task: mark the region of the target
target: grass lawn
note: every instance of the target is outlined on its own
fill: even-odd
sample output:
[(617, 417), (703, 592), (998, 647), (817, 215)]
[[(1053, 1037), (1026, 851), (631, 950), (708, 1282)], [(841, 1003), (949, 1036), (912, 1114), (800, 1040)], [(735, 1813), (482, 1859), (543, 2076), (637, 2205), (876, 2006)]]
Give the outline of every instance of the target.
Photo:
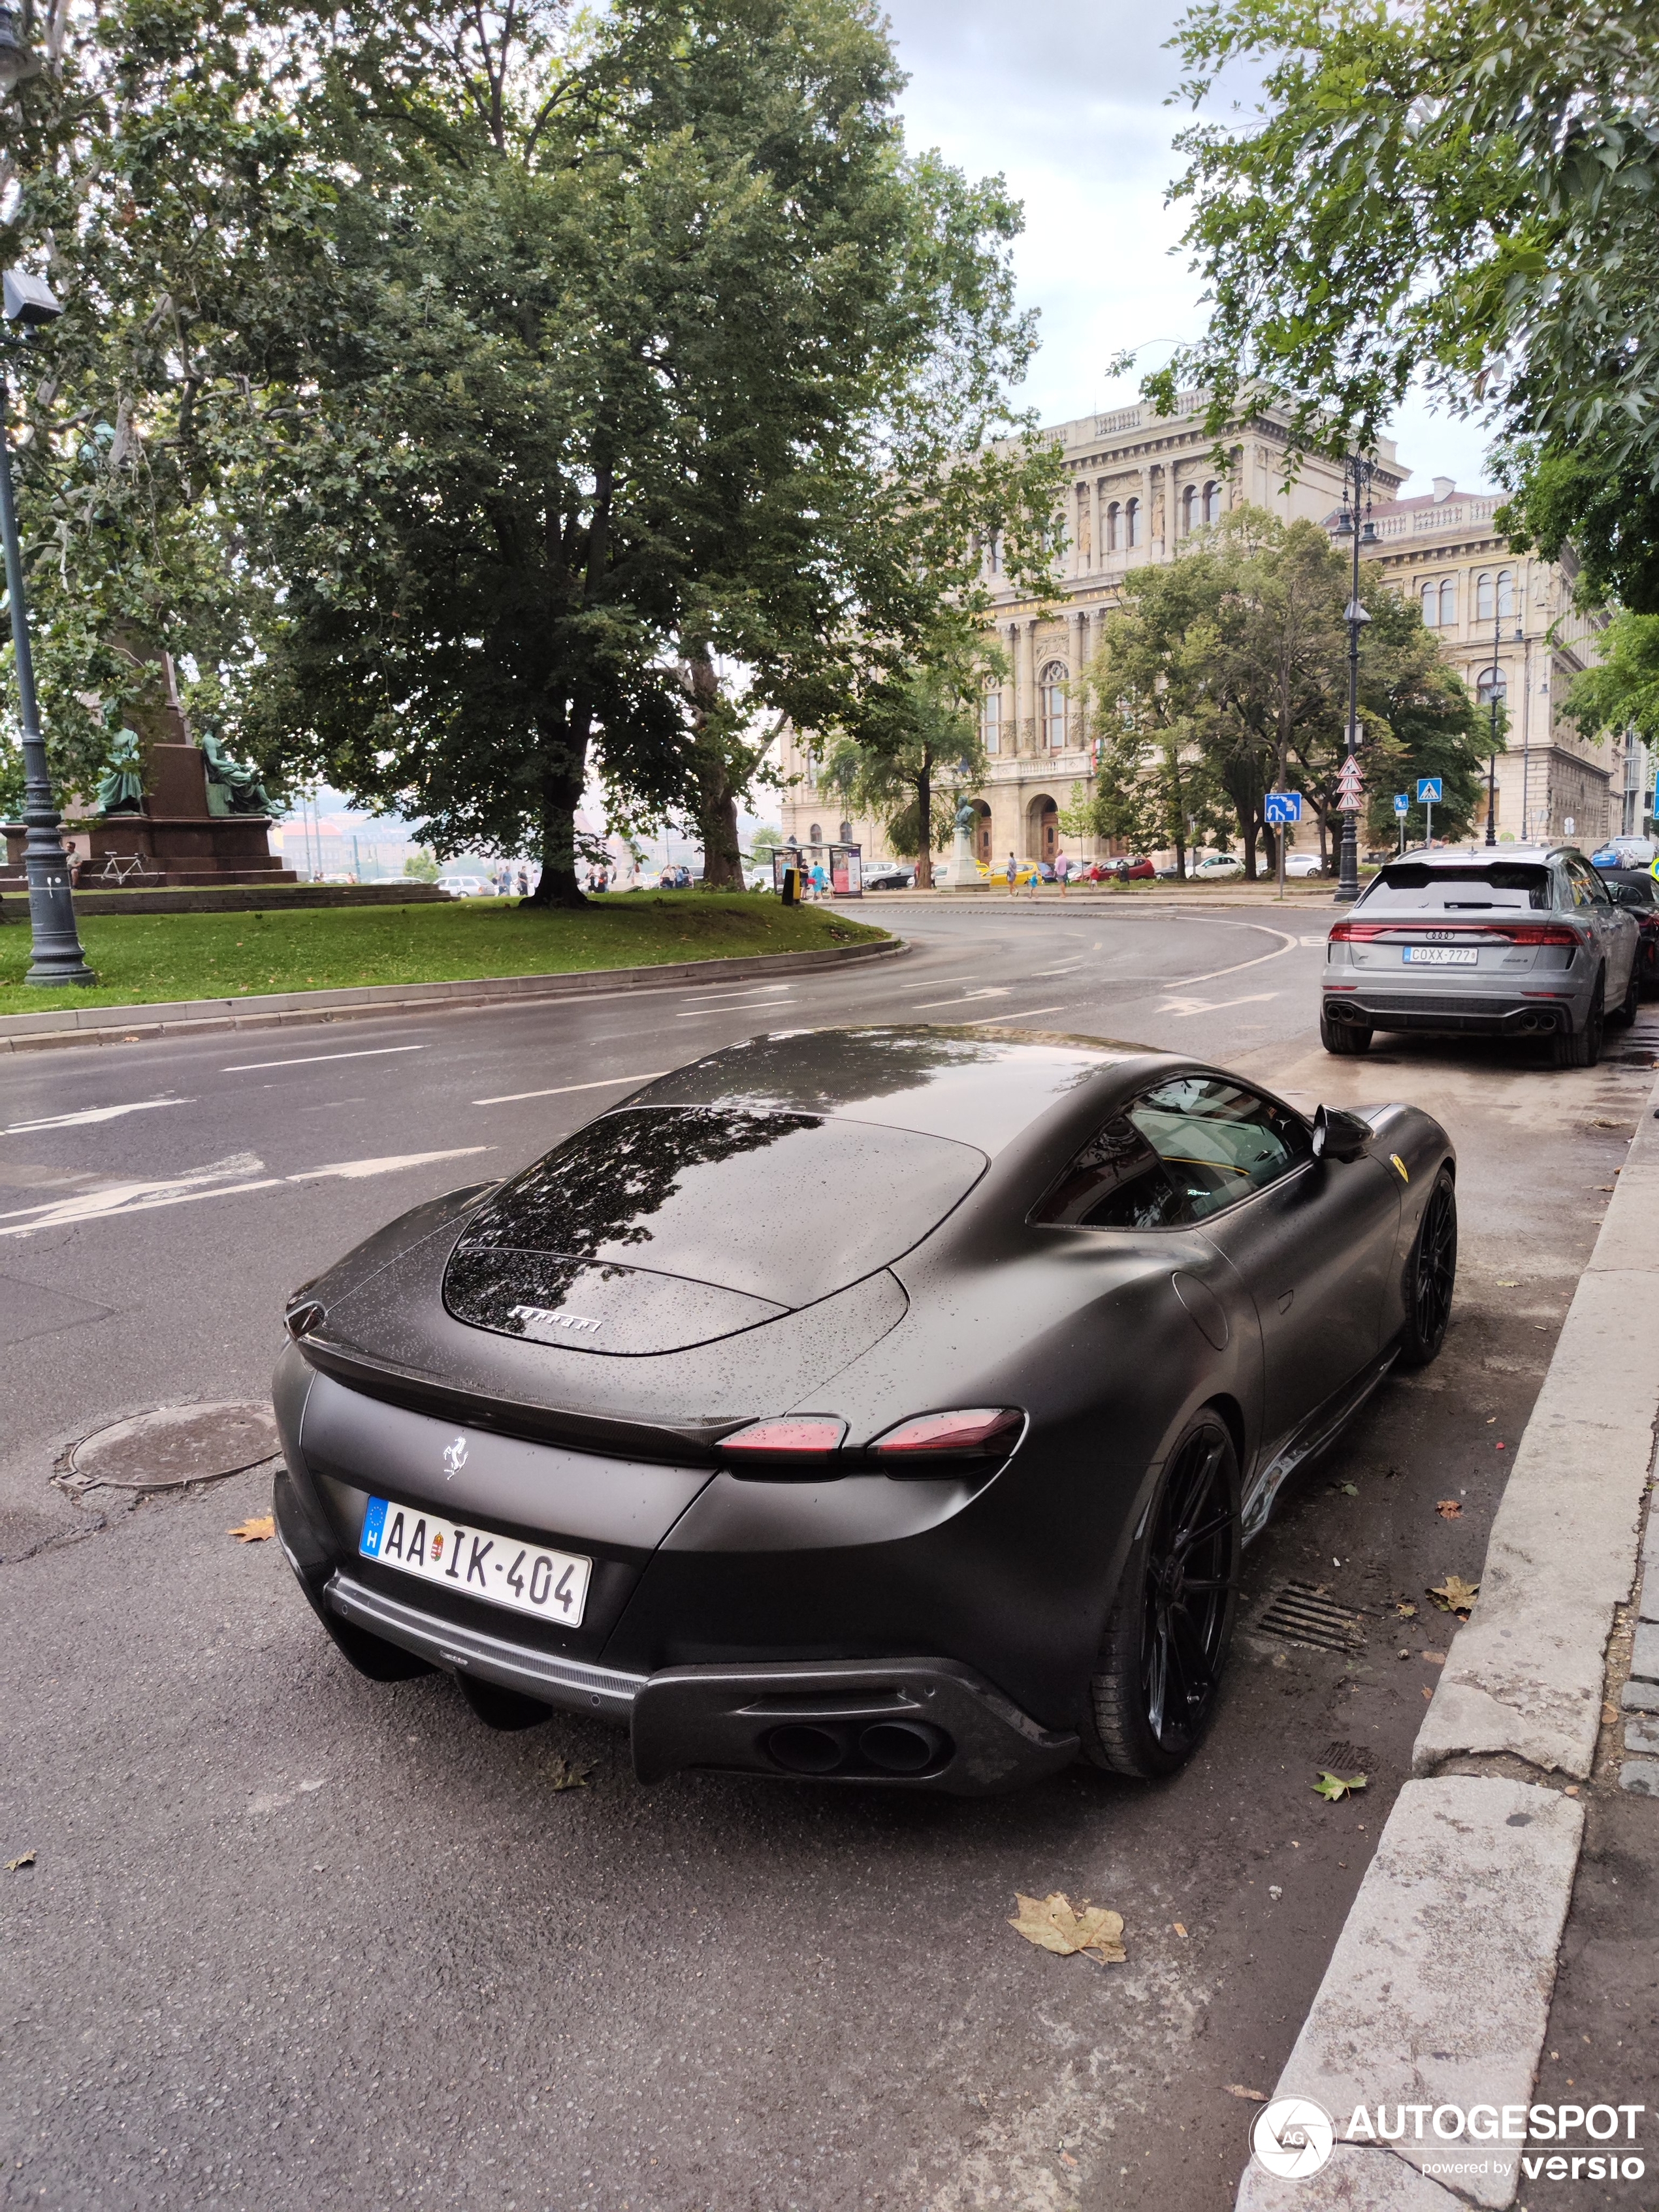
[(0, 929), (0, 1014), (99, 1004), (130, 1004), (337, 988), (554, 973), (826, 948), (883, 938), (887, 933), (816, 906), (788, 909), (764, 894), (684, 892), (608, 894), (580, 911), (560, 913), (489, 899), (402, 907), (317, 908), (237, 913), (79, 915), (82, 941), (100, 981), (94, 988), (45, 990), (21, 982), (30, 957), (27, 914), (21, 898), (5, 902), (10, 926)]

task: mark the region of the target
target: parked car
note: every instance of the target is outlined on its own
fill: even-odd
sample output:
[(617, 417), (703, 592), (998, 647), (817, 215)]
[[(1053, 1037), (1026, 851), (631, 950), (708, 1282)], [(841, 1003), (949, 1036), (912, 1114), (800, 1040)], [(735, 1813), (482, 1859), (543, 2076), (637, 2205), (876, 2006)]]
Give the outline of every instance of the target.
[(1155, 872), (1156, 878), (1159, 880), (1184, 880), (1182, 870), (1176, 863), (1170, 862), (1157, 868)]
[(1647, 868), (1630, 867), (1601, 870), (1602, 879), (1613, 902), (1633, 915), (1640, 932), (1639, 963), (1644, 991), (1650, 995), (1659, 993), (1659, 884)]
[(1119, 855), (1096, 863), (1088, 872), (1091, 880), (1099, 881), (1151, 880), (1158, 873), (1149, 859), (1140, 856)]
[(481, 878), (472, 874), (446, 874), (436, 878), (437, 888), (455, 898), (473, 897), (489, 895), (489, 888)]
[[(1435, 1120), (1407, 1104), (1304, 1115), (1255, 1083), (1173, 1053), (916, 1026), (761, 1036), (653, 1081), (504, 1182), (477, 1182), (416, 1206), (295, 1293), (274, 1392), (286, 1462), (274, 1489), (282, 1547), (321, 1625), (359, 1672), (381, 1683), (440, 1668), (487, 1725), (522, 1729), (561, 1709), (627, 1725), (642, 1782), (692, 1766), (973, 1795), (1007, 1789), (1084, 1758), (1132, 1778), (1167, 1776), (1190, 1757), (1212, 1715), (1237, 1605), (1241, 1547), (1262, 1528), (1286, 1477), (1342, 1430), (1391, 1363), (1422, 1366), (1440, 1351), (1454, 1295), (1456, 1220), (1453, 1146)], [(802, 1191), (857, 1192), (802, 1231)], [(434, 1758), (457, 1758), (441, 1709), (423, 1705)], [(413, 1708), (387, 1701), (383, 1722), (402, 1729)]]
[[(914, 887), (915, 872), (898, 862), (890, 860), (872, 862), (865, 866), (862, 875), (863, 888), (867, 891), (884, 890), (903, 890)], [(936, 867), (933, 872), (936, 879), (944, 873), (944, 869)]]
[(1592, 865), (1605, 869), (1645, 869), (1651, 866), (1659, 854), (1659, 842), (1650, 837), (1620, 836), (1611, 839), (1591, 855)]
[(1641, 933), (1634, 914), (1612, 899), (1607, 882), (1575, 848), (1513, 845), (1498, 850), (1472, 845), (1411, 853), (1386, 865), (1329, 932), (1321, 1014), (1321, 1040), (1332, 1054), (1350, 1054), (1366, 1050), (1375, 1030), (1442, 1031), (1548, 1038), (1558, 1066), (1589, 1066), (1600, 1057), (1604, 1019), (1629, 1023), (1637, 1012), (1642, 985)]
[(1200, 881), (1218, 879), (1243, 873), (1243, 862), (1237, 855), (1231, 854), (1216, 854), (1201, 861), (1191, 871), (1192, 879)]
[(1285, 858), (1285, 874), (1287, 878), (1306, 878), (1322, 875), (1324, 871), (1318, 854), (1291, 853)]

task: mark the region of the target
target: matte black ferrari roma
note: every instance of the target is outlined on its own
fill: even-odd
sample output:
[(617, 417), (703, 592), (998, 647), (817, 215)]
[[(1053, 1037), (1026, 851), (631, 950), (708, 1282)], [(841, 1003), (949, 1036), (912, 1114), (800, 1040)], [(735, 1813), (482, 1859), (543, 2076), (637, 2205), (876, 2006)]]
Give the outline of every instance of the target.
[(1455, 1154), (1442, 1127), (1407, 1105), (1305, 1116), (1251, 1083), (1181, 1057), (1085, 1038), (915, 1027), (763, 1036), (638, 1090), (508, 1181), (460, 1189), (406, 1213), (295, 1295), (274, 1389), (286, 1455), (275, 1507), (286, 1555), (324, 1626), (361, 1672), (381, 1681), (447, 1669), (483, 1721), (523, 1727), (561, 1707), (626, 1723), (641, 1781), (694, 1766), (975, 1793), (1008, 1789), (1083, 1756), (1121, 1775), (1161, 1777), (1186, 1759), (1211, 1717), (1233, 1625), (1242, 1549), (1296, 1468), (1336, 1435), (1391, 1366), (1432, 1360), (1446, 1333), (1455, 1269)]

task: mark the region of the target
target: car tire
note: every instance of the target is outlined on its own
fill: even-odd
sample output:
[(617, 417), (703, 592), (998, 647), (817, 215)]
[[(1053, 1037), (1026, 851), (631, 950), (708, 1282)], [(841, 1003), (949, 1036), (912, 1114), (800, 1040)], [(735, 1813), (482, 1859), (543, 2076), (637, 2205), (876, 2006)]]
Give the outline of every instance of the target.
[(1354, 1056), (1366, 1052), (1371, 1044), (1374, 1032), (1370, 1026), (1332, 1023), (1322, 1010), (1320, 1019), (1320, 1033), (1322, 1044), (1328, 1052), (1339, 1056)]
[(1129, 1552), (1091, 1679), (1080, 1734), (1085, 1755), (1100, 1768), (1134, 1779), (1157, 1779), (1175, 1772), (1190, 1757), (1212, 1719), (1236, 1616), (1241, 1545), (1239, 1462), (1231, 1435), (1218, 1411), (1207, 1407), (1191, 1421), (1171, 1449)]
[(1626, 991), (1618, 1010), (1610, 1018), (1622, 1026), (1628, 1026), (1635, 1021), (1640, 1006), (1642, 990), (1641, 960), (1638, 953), (1632, 960)]
[(1403, 1288), (1406, 1319), (1398, 1355), (1398, 1364), (1411, 1369), (1424, 1367), (1438, 1357), (1449, 1324), (1455, 1281), (1457, 1254), (1457, 1222), (1455, 1182), (1449, 1168), (1442, 1167), (1428, 1200), (1407, 1262)]
[(1553, 1063), (1558, 1068), (1588, 1067), (1596, 1064), (1601, 1055), (1606, 1018), (1604, 1002), (1606, 978), (1604, 970), (1599, 970), (1584, 1023), (1579, 1030), (1558, 1032), (1553, 1040)]

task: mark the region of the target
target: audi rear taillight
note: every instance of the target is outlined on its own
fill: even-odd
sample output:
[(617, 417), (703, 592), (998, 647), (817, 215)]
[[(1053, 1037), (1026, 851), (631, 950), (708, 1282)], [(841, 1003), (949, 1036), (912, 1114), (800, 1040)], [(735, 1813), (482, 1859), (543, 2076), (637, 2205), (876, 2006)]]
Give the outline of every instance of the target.
[(1580, 942), (1577, 933), (1567, 924), (1517, 924), (1505, 926), (1502, 933), (1514, 945), (1532, 946), (1545, 945), (1577, 947)]
[(1581, 940), (1574, 929), (1568, 924), (1446, 920), (1436, 916), (1432, 921), (1401, 918), (1389, 921), (1338, 921), (1329, 930), (1329, 941), (1370, 942), (1383, 939), (1413, 941), (1425, 936), (1432, 941), (1449, 941), (1455, 938), (1479, 938), (1524, 946), (1553, 945), (1577, 947)]
[(840, 1417), (804, 1415), (758, 1420), (724, 1437), (718, 1447), (725, 1454), (793, 1457), (823, 1456), (838, 1450), (848, 1426)]
[(880, 1457), (925, 1457), (932, 1455), (989, 1457), (1003, 1455), (1012, 1448), (1023, 1427), (1024, 1415), (1018, 1409), (979, 1407), (931, 1413), (907, 1419), (875, 1439), (867, 1449)]

